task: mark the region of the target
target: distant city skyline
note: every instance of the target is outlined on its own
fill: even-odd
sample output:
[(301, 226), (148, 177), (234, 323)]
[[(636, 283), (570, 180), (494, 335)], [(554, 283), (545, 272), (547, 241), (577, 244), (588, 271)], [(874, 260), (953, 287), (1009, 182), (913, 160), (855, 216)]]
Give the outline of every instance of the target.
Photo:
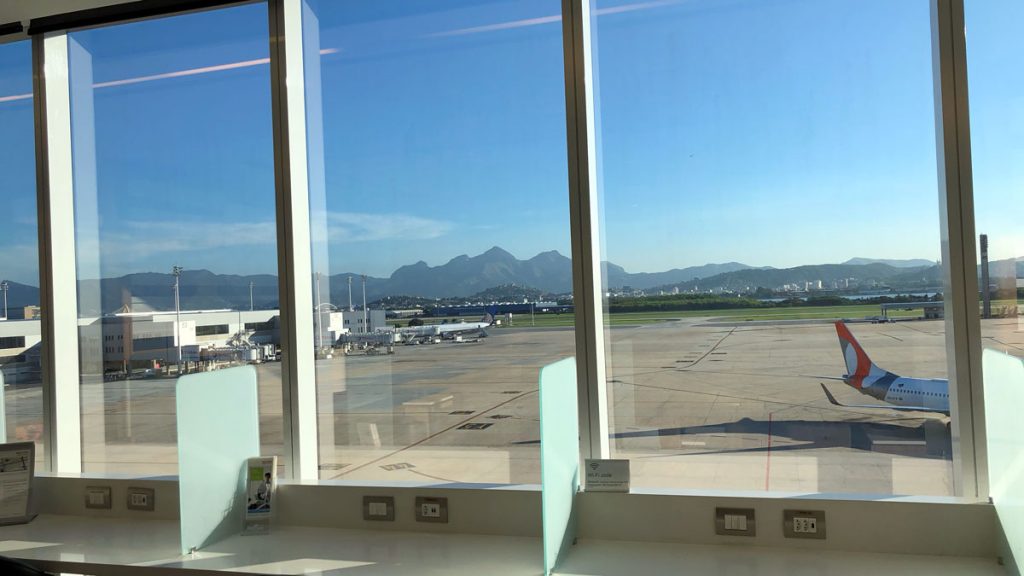
[[(728, 261), (779, 268), (844, 261), (853, 257), (937, 260), (939, 239), (929, 3), (851, 0), (763, 2), (749, 0), (596, 3), (595, 44), (604, 258), (636, 274)], [(550, 249), (569, 255), (560, 3), (554, 0), (476, 3), (456, 0), (443, 4), (319, 4), (325, 204), (312, 206), (326, 228), (330, 273), (357, 272), (380, 277), (420, 260), (434, 266), (499, 245), (523, 260)], [(136, 272), (164, 272), (175, 264), (227, 274), (277, 274), (266, 5), (253, 4), (72, 33), (90, 54), (94, 104), (97, 196), (93, 206), (81, 206), (79, 262), (81, 274), (111, 277)], [(1016, 135), (1024, 130), (1024, 119), (1006, 113), (1006, 103), (1024, 92), (1024, 82), (1000, 73), (1007, 55), (1022, 52), (1003, 13), (1024, 17), (1024, 8), (1004, 1), (968, 4), (971, 50), (972, 112), (978, 233), (989, 233), (992, 260), (1024, 256), (1024, 235), (1014, 211), (1024, 179)], [(31, 93), (30, 47), (22, 42), (0, 46), (0, 165), (10, 177), (3, 191), (9, 233), (0, 239), (0, 277), (37, 285), (32, 100), (9, 98)]]

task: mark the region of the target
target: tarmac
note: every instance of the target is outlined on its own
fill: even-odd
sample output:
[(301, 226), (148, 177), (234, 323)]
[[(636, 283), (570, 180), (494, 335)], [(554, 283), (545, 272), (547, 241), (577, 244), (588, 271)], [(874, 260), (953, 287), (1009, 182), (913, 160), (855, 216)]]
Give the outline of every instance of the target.
[[(613, 328), (606, 333), (609, 418), (612, 457), (630, 459), (633, 488), (929, 495), (942, 496), (955, 493), (948, 418), (938, 414), (838, 407), (829, 404), (820, 386), (823, 382), (841, 403), (877, 403), (836, 379), (846, 372), (832, 323), (728, 322), (708, 317)], [(538, 371), (544, 365), (575, 354), (573, 329), (497, 328), (478, 342), (396, 347), (393, 355), (341, 355), (317, 361), (321, 478), (361, 482), (418, 482), (528, 484), (540, 483)], [(163, 475), (177, 473), (173, 378), (83, 384), (83, 457), (85, 472)], [(885, 324), (851, 323), (850, 328), (874, 362), (897, 375), (945, 379), (947, 367), (944, 321), (906, 321)], [(262, 448), (265, 454), (282, 454), (280, 363), (258, 365)], [(1024, 322), (1017, 318), (982, 321), (983, 345), (1024, 357)], [(7, 400), (17, 433), (26, 435), (38, 421), (39, 389), (21, 387), (7, 390)], [(574, 407), (566, 407), (565, 418), (575, 417)]]

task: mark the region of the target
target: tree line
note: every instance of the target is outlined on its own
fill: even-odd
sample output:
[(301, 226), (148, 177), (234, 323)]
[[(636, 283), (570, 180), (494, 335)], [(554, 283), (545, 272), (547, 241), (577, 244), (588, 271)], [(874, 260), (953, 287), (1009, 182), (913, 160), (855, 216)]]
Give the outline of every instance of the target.
[(902, 295), (896, 296), (882, 296), (860, 299), (852, 299), (836, 295), (816, 296), (806, 298), (790, 298), (778, 301), (769, 301), (741, 296), (728, 296), (705, 294), (681, 294), (673, 295), (638, 297), (613, 297), (609, 299), (609, 313), (630, 312), (681, 311), (703, 310), (788, 308), (793, 307), (812, 307), (914, 302), (923, 301), (942, 301), (942, 294), (926, 298)]

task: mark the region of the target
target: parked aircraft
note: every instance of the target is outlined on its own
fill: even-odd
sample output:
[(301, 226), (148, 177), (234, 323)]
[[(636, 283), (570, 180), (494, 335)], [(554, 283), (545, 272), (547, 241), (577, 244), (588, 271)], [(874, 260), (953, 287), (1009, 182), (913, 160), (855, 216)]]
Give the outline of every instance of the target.
[(852, 405), (839, 403), (823, 382), (821, 385), (830, 403), (839, 406), (858, 408), (937, 412), (948, 415), (950, 411), (949, 404), (949, 387), (947, 379), (927, 379), (903, 377), (882, 369), (872, 362), (845, 324), (838, 320), (835, 324), (847, 370), (847, 374), (838, 379), (862, 393), (888, 404), (866, 404)]
[(414, 340), (422, 338), (453, 338), (457, 335), (476, 332), (481, 336), (487, 336), (486, 328), (493, 324), (494, 318), (492, 312), (487, 312), (478, 322), (461, 322), (446, 324), (437, 324), (397, 328), (397, 330), (406, 340)]

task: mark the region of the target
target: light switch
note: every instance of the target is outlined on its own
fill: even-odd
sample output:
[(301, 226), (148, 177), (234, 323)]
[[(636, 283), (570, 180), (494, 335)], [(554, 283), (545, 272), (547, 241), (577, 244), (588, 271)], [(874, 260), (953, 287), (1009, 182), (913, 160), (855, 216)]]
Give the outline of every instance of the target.
[(394, 497), (390, 496), (363, 496), (363, 519), (370, 521), (395, 521), (395, 504)]
[(112, 505), (111, 494), (111, 488), (108, 486), (87, 486), (85, 494), (85, 507), (92, 509), (111, 509)]
[(733, 530), (746, 531), (747, 527), (747, 519), (745, 515), (725, 514), (725, 528), (728, 530)]
[(716, 508), (715, 513), (715, 533), (720, 535), (733, 536), (756, 536), (756, 528), (755, 513), (754, 509), (740, 508)]

